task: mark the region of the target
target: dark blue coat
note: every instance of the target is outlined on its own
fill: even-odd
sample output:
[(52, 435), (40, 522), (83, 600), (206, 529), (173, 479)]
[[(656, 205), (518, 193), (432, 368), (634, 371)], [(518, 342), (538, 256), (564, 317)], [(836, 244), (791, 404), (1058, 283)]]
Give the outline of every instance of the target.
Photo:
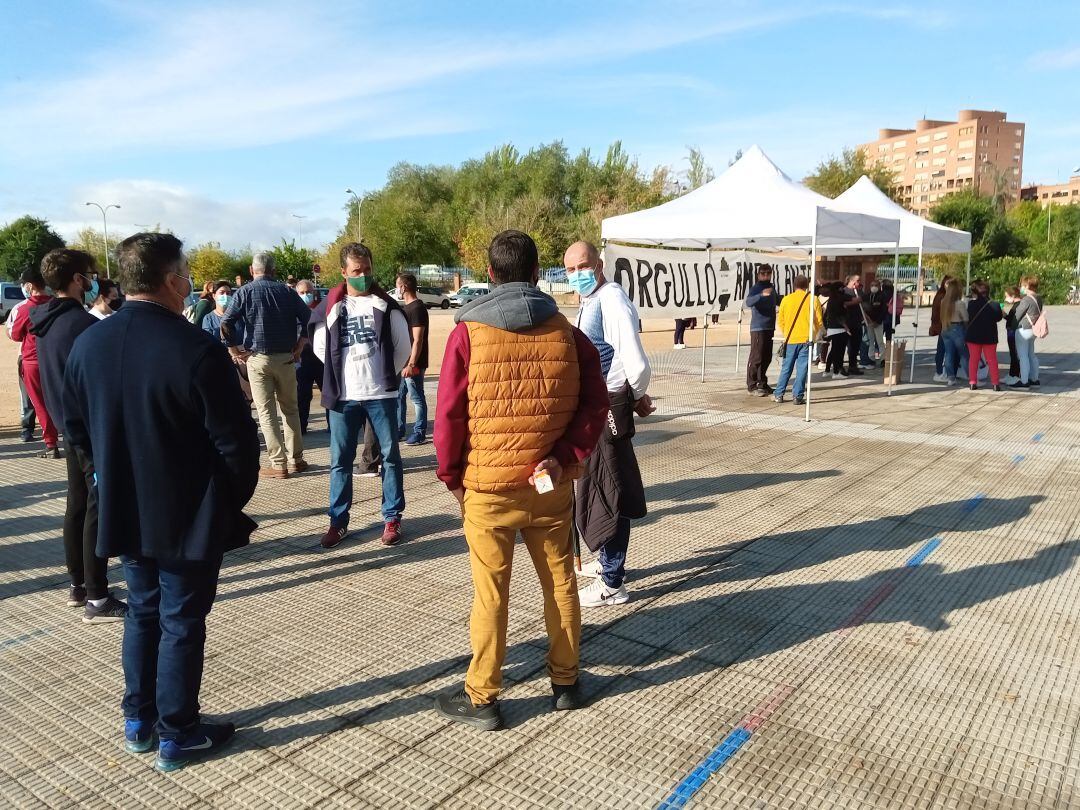
[[(778, 300), (777, 291), (771, 282), (762, 282), (758, 281), (750, 289), (745, 300), (745, 306), (752, 312), (750, 331), (774, 331), (775, 329)], [(765, 289), (771, 289), (772, 293), (768, 296), (761, 295)]]
[(210, 561), (230, 549), (247, 544), (256, 524), (241, 511), (255, 491), (258, 478), (259, 448), (256, 429), (225, 346), (180, 316), (154, 303), (129, 299), (120, 311), (83, 333), (76, 341), (67, 362), (64, 391), (65, 432), (71, 444), (81, 449), (93, 463), (97, 481), (98, 523), (97, 554), (103, 557), (134, 555), (169, 560)]
[(76, 339), (87, 329), (99, 322), (83, 307), (81, 301), (66, 297), (54, 297), (48, 303), (34, 307), (30, 312), (31, 330), (37, 337), (37, 349), (40, 374), (46, 409), (60, 430), (64, 423), (63, 398), (64, 375), (68, 356)]

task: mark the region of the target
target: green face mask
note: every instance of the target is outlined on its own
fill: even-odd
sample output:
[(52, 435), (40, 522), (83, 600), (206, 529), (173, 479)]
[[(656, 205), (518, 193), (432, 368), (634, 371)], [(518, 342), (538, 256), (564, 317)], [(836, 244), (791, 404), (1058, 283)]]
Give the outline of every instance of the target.
[(351, 288), (360, 293), (369, 293), (373, 284), (373, 278), (369, 275), (355, 276), (357, 277), (349, 276), (346, 280)]

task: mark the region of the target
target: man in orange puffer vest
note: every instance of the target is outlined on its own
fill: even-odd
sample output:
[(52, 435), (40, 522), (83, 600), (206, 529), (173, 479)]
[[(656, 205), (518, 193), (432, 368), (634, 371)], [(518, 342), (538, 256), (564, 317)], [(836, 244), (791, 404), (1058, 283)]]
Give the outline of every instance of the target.
[(474, 591), (470, 628), (473, 655), (464, 686), (436, 698), (436, 710), (446, 717), (487, 731), (502, 724), (497, 701), (506, 646), (510, 575), (516, 537), (520, 531), (542, 586), (549, 647), (547, 666), (557, 710), (580, 706), (577, 686), (580, 637), (580, 611), (571, 548), (573, 479), (582, 474), (582, 464), (596, 445), (606, 419), (609, 400), (598, 353), (589, 340), (559, 313), (556, 301), (536, 288), (539, 272), (537, 246), (526, 233), (506, 231), (495, 236), (488, 251), (492, 292), (462, 307), (446, 345), (438, 389), (434, 437), (439, 477), (462, 503), (465, 536), (469, 547)]

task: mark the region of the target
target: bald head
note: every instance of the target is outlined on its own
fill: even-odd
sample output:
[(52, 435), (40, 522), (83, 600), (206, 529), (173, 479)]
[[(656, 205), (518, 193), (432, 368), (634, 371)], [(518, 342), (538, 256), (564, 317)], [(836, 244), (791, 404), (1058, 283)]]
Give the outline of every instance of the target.
[(598, 271), (602, 268), (599, 251), (593, 244), (583, 240), (576, 242), (569, 246), (564, 254), (564, 267), (568, 270), (591, 268)]

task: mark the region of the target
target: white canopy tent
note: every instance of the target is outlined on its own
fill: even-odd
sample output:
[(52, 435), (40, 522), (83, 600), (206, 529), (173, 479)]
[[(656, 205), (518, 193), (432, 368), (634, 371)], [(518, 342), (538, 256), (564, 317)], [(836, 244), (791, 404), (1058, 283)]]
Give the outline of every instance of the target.
[[(721, 175), (698, 189), (654, 208), (605, 219), (602, 224), (602, 240), (668, 247), (723, 248), (809, 248), (811, 263), (810, 292), (814, 291), (816, 255), (829, 246), (884, 244), (895, 250), (900, 238), (900, 226), (897, 216), (883, 217), (855, 211), (836, 210), (833, 201), (790, 179), (755, 145)], [(810, 377), (808, 372), (805, 417), (810, 419)], [(812, 305), (806, 308), (812, 336), (814, 309)]]
[[(875, 244), (855, 244), (844, 246), (833, 246), (821, 252), (827, 255), (844, 255), (894, 253), (894, 312), (900, 253), (918, 253), (918, 279), (922, 278), (924, 254), (967, 254), (967, 285), (970, 286), (970, 266), (971, 234), (935, 223), (913, 214), (892, 200), (864, 175), (847, 190), (830, 203), (835, 207), (845, 211), (858, 212), (900, 220), (900, 236), (898, 244), (885, 243)], [(921, 280), (916, 295), (916, 333), (913, 341), (909, 382), (913, 381), (919, 307), (921, 303)]]

